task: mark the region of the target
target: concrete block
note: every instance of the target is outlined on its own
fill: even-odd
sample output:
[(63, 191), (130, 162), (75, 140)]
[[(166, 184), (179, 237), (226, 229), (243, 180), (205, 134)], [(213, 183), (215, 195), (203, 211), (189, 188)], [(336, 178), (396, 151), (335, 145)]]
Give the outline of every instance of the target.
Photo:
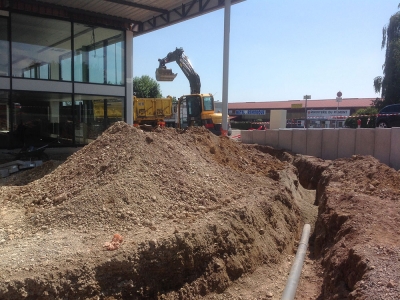
[(9, 166), (8, 168), (9, 174), (11, 174), (19, 171), (18, 165), (12, 165), (14, 166)]
[(279, 130), (278, 143), (278, 148), (288, 150), (288, 151), (292, 151), (292, 130), (290, 129), (281, 129)]
[(306, 141), (307, 145), (306, 150), (306, 154), (312, 156), (316, 157), (321, 158), (322, 154), (322, 130), (320, 129), (307, 129), (306, 132)]
[(242, 130), (241, 133), (241, 142), (245, 144), (253, 144), (253, 131), (251, 130)]
[(266, 130), (254, 130), (253, 133), (253, 143), (255, 144), (262, 145), (266, 145)]
[(19, 169), (22, 170), (32, 168), (36, 166), (34, 162), (28, 161), (24, 161), (24, 163), (20, 165), (19, 164)]
[(333, 160), (338, 158), (338, 149), (339, 133), (341, 129), (322, 129), (322, 156), (321, 154), (322, 159), (327, 160)]
[(286, 128), (286, 124), (287, 110), (271, 110), (270, 113), (270, 129), (273, 129)]
[(0, 169), (0, 177), (3, 178), (9, 176), (9, 172), (8, 169)]
[(396, 128), (391, 128), (391, 136), (390, 155), (390, 164), (389, 166), (399, 171), (400, 167), (400, 128), (398, 127), (394, 127)]
[(389, 166), (390, 164), (391, 142), (391, 133), (392, 129), (390, 128), (375, 128), (375, 134), (374, 153), (374, 157), (378, 159), (380, 162), (385, 164)]
[(338, 143), (337, 158), (348, 158), (355, 154), (356, 133), (356, 129), (346, 128), (342, 128), (344, 129), (338, 129), (339, 131)]
[(356, 141), (355, 154), (360, 155), (369, 155), (373, 156), (374, 155), (375, 135), (375, 128), (360, 128), (356, 129)]
[(307, 133), (308, 129), (293, 129), (292, 132), (293, 132), (292, 143), (292, 151), (297, 154), (301, 154), (306, 155), (307, 151)]
[(0, 167), (1, 169), (16, 165), (21, 165), (25, 164), (25, 162), (20, 160), (13, 160), (15, 161), (8, 162), (0, 165)]
[(266, 130), (266, 145), (267, 145), (276, 149), (279, 148), (279, 130), (271, 129), (270, 130)]

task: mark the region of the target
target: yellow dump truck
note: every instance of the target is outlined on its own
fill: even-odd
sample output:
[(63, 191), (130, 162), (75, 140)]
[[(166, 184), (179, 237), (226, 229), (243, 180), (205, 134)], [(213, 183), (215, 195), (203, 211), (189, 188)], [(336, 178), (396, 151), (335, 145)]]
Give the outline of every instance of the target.
[(157, 126), (165, 126), (165, 119), (171, 118), (173, 114), (172, 105), (172, 97), (162, 98), (136, 98), (134, 95), (133, 99), (134, 113), (134, 126), (146, 125)]
[[(172, 109), (173, 102), (172, 97), (162, 98), (137, 98), (133, 95), (133, 107), (134, 111), (133, 118), (134, 126), (147, 125), (155, 127), (156, 126), (165, 126), (165, 120), (173, 118), (173, 107)], [(107, 105), (107, 114), (106, 114), (108, 118), (122, 118), (123, 113), (121, 103), (108, 102)], [(105, 114), (104, 109), (104, 103), (96, 100), (93, 104), (93, 111), (95, 119), (100, 119), (104, 118)]]

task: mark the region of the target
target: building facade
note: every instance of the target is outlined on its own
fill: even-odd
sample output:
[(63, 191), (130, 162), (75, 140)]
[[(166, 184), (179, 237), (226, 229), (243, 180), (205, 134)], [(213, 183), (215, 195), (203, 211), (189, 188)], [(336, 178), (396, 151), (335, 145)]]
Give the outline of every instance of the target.
[(270, 118), (271, 110), (287, 110), (287, 117), (288, 127), (304, 127), (306, 120), (309, 128), (337, 128), (344, 127), (344, 123), (346, 119), (360, 109), (370, 107), (376, 98), (345, 98), (341, 99), (309, 100), (308, 101), (302, 100), (277, 101), (265, 102), (241, 102), (228, 104), (228, 114), (232, 117), (234, 121), (263, 122), (269, 122)]
[(125, 78), (132, 78), (132, 57), (133, 37), (132, 32), (126, 30), (122, 22), (106, 22), (95, 16), (77, 15), (75, 19), (61, 10), (49, 16), (33, 6), (29, 10), (24, 6), (21, 10), (15, 9), (10, 10), (2, 9), (1, 4), (0, 7), (0, 148), (14, 148), (30, 145), (48, 144), (56, 146), (75, 146), (84, 145), (97, 138), (108, 126), (117, 121), (123, 121), (127, 119), (125, 103), (132, 103), (132, 81)]
[[(133, 124), (132, 80), (133, 76), (133, 38), (226, 7), (226, 2), (218, 0), (197, 1), (183, 0), (145, 1), (141, 3), (130, 1), (93, 0), (89, 1), (31, 0), (0, 0), (0, 148), (17, 148), (30, 145), (71, 146), (82, 146), (97, 138), (106, 128), (116, 121), (124, 121)], [(245, 0), (231, 0), (229, 5), (239, 3)]]

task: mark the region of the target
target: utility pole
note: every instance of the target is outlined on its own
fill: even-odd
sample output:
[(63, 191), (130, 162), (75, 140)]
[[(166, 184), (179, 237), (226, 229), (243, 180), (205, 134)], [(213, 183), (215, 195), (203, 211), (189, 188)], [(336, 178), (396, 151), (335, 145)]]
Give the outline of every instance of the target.
[(337, 126), (339, 115), (338, 108), (339, 110), (339, 104), (342, 100), (342, 93), (340, 90), (337, 94), (336, 100), (337, 102), (337, 110), (336, 115), (335, 128), (339, 127)]

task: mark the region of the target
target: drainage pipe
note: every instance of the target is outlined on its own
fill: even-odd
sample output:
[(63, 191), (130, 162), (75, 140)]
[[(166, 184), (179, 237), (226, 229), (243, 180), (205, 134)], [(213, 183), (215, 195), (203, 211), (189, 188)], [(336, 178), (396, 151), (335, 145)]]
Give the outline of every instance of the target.
[(310, 234), (310, 224), (304, 224), (303, 231), (296, 255), (295, 260), (293, 264), (282, 295), (281, 300), (294, 300), (296, 292), (305, 256), (308, 245), (308, 242)]

